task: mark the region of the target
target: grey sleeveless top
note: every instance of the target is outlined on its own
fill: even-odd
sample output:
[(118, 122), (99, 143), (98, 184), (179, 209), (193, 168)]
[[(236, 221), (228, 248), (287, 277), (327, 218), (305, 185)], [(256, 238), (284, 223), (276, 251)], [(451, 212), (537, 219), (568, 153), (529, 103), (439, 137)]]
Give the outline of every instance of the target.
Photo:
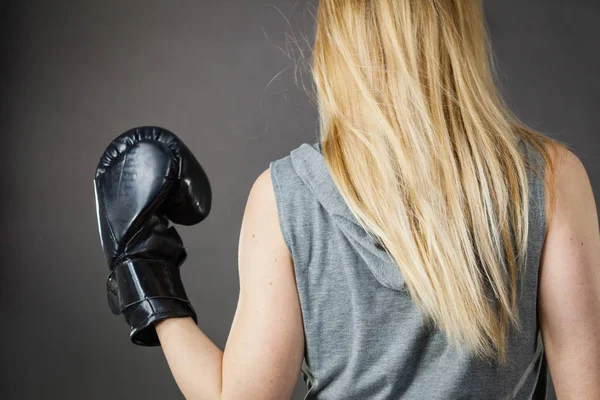
[[(388, 253), (374, 243), (349, 210), (332, 179), (318, 143), (311, 144), (303, 143), (283, 158), (270, 162), (270, 168), (282, 233), (293, 259), (305, 333), (305, 351), (301, 374), (309, 389), (304, 399), (343, 400), (426, 399), (546, 399), (547, 366), (537, 319), (538, 268), (545, 235), (544, 185), (542, 181), (529, 170), (530, 188), (529, 243), (526, 274), (519, 282), (519, 311), (524, 330), (520, 336), (510, 333), (508, 348), (508, 367), (478, 360), (466, 352), (462, 355), (448, 346), (443, 334), (437, 329), (427, 330), (404, 285), (404, 278)], [(541, 159), (537, 150), (521, 141), (521, 147), (532, 161), (539, 163)]]

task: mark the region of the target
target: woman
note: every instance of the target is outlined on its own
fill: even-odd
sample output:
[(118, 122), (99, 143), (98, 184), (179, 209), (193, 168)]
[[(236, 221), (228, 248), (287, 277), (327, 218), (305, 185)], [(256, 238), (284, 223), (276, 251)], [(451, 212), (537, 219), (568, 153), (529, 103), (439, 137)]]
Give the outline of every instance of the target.
[(270, 166), (252, 186), (242, 223), (239, 253), (240, 299), (224, 353), (189, 318), (168, 318), (154, 325), (174, 376), (187, 399), (282, 399), (291, 397), (300, 371), (308, 385), (307, 399), (545, 399), (547, 365), (559, 399), (600, 399), (600, 239), (596, 209), (590, 183), (581, 161), (561, 143), (534, 131), (517, 120), (503, 104), (494, 85), (489, 47), (480, 0), (322, 0), (319, 5), (312, 66), (320, 117), (320, 139), (313, 145), (304, 144)]

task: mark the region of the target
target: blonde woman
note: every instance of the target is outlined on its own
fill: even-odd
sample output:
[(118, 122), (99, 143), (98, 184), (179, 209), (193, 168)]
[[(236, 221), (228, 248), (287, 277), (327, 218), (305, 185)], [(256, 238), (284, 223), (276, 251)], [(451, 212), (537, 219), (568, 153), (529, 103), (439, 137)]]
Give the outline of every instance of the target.
[(178, 385), (187, 399), (290, 399), (300, 373), (308, 385), (307, 399), (545, 399), (548, 369), (560, 400), (600, 399), (600, 239), (597, 214), (590, 182), (581, 161), (561, 143), (527, 127), (513, 116), (500, 98), (495, 83), (480, 0), (320, 0), (311, 66), (320, 118), (319, 141), (294, 148), (289, 155), (272, 162), (253, 184), (244, 214), (239, 245), (240, 292), (238, 306), (225, 350), (221, 351), (196, 325), (196, 315), (163, 318), (154, 327)]

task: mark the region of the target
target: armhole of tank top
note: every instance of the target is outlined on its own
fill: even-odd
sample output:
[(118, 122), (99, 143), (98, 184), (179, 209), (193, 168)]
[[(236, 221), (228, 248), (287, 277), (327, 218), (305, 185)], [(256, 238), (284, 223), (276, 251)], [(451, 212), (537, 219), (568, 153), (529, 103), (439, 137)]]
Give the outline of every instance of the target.
[(308, 387), (307, 397), (318, 382), (311, 367), (307, 358), (309, 342), (305, 329), (306, 323), (307, 308), (306, 300), (307, 296), (298, 283), (303, 281), (300, 274), (302, 262), (299, 258), (300, 254), (294, 247), (289, 227), (292, 209), (293, 204), (291, 205), (288, 199), (292, 194), (288, 192), (290, 189), (286, 179), (286, 174), (291, 174), (292, 178), (297, 177), (296, 171), (293, 166), (291, 156), (288, 156), (270, 163), (271, 176), (274, 190), (280, 227), (283, 236), (293, 261), (296, 280), (302, 315), (303, 327), (305, 334), (305, 348), (301, 370), (302, 376)]
[(544, 249), (547, 230), (547, 219), (545, 186), (545, 178), (546, 174), (543, 156), (536, 150), (535, 156), (542, 175), (538, 180), (537, 187), (538, 193), (538, 197), (540, 200), (540, 234), (541, 236), (539, 250), (539, 259), (537, 268), (538, 274), (536, 298), (536, 317), (538, 332), (536, 340), (539, 342), (538, 345), (541, 349), (542, 366), (539, 374), (545, 374), (544, 378), (538, 375), (538, 379), (542, 378), (542, 382), (547, 381), (547, 363), (541, 330), (539, 326), (539, 320), (538, 309), (540, 277), (539, 272), (541, 268), (542, 254)]
[(545, 190), (546, 170), (545, 161), (541, 153), (535, 148), (535, 153), (536, 161), (541, 173), (537, 187), (538, 193), (538, 197), (541, 203), (540, 207), (541, 213), (540, 211), (541, 217), (540, 223), (542, 235), (542, 245), (540, 251), (543, 249), (544, 244), (546, 235), (547, 225), (546, 195)]
[(538, 251), (540, 256), (545, 240), (547, 226), (546, 215), (545, 182), (545, 169), (543, 157), (537, 148), (525, 141), (525, 156), (535, 169), (539, 170), (539, 175), (532, 171), (528, 171), (529, 186), (530, 190), (530, 195), (534, 200), (530, 199), (530, 208), (534, 209), (535, 213), (530, 213), (530, 231), (535, 230), (537, 236), (531, 236), (534, 240), (539, 241), (539, 247)]
[[(537, 331), (536, 340), (536, 351), (542, 359), (541, 369), (539, 372), (540, 375), (546, 373), (546, 363), (545, 350), (543, 347), (543, 342), (539, 325), (538, 305), (540, 278), (539, 280), (539, 273), (541, 266), (541, 257), (545, 243), (547, 224), (546, 218), (545, 179), (545, 172), (544, 158), (538, 149), (527, 143), (527, 153), (530, 160), (540, 172), (540, 176), (532, 173), (532, 177), (535, 181), (533, 185), (534, 190), (533, 194), (536, 200), (538, 209), (536, 214), (537, 220), (536, 227), (539, 237), (535, 240), (539, 240), (539, 245), (537, 249), (538, 255), (538, 264), (536, 269), (537, 277), (536, 304), (536, 312), (535, 310)], [(547, 379), (547, 377), (538, 376), (538, 379)]]
[(542, 236), (542, 248), (547, 228), (547, 223), (546, 219), (547, 217), (545, 189), (545, 173), (546, 175), (544, 159), (539, 150), (526, 141), (527, 149), (527, 155), (531, 163), (535, 165), (535, 168), (540, 171), (540, 176), (532, 172), (532, 177), (535, 181), (534, 186), (535, 191), (532, 193), (535, 197), (538, 204), (537, 206), (539, 211), (538, 214), (539, 221), (537, 225)]
[(279, 177), (279, 170), (280, 164), (284, 160), (277, 160), (271, 162), (269, 166), (275, 197), (279, 223), (284, 241), (293, 259), (294, 253), (291, 239), (286, 222), (286, 214), (288, 211), (288, 205), (286, 200), (285, 193), (281, 185)]

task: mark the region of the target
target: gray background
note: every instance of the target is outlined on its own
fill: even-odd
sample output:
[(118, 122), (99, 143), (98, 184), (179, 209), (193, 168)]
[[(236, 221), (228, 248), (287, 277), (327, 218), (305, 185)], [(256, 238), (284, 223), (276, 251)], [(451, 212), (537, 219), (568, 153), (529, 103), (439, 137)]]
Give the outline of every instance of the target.
[[(182, 399), (159, 348), (146, 348), (130, 345), (125, 322), (109, 313), (104, 286), (107, 270), (98, 241), (92, 184), (93, 172), (102, 151), (115, 136), (136, 125), (160, 125), (174, 131), (186, 142), (204, 166), (213, 184), (214, 203), (211, 215), (200, 226), (179, 228), (190, 254), (182, 275), (204, 331), (223, 349), (234, 313), (238, 294), (237, 249), (242, 214), (251, 184), (272, 160), (282, 157), (301, 143), (316, 139), (317, 115), (307, 96), (293, 83), (295, 63), (284, 54), (290, 50), (297, 59), (301, 53), (291, 46), (293, 36), (307, 35), (312, 42), (312, 16), (305, 1), (264, 0), (144, 1), (26, 1), (2, 2), (0, 129), (3, 134), (1, 215), (4, 253), (0, 295), (2, 355), (1, 399)], [(600, 187), (599, 146), (600, 55), (598, 51), (600, 6), (596, 0), (545, 1), (497, 0), (484, 2), (507, 98), (519, 116), (536, 128), (569, 143), (587, 167), (594, 188)], [(300, 379), (295, 398), (300, 400), (306, 387)]]

